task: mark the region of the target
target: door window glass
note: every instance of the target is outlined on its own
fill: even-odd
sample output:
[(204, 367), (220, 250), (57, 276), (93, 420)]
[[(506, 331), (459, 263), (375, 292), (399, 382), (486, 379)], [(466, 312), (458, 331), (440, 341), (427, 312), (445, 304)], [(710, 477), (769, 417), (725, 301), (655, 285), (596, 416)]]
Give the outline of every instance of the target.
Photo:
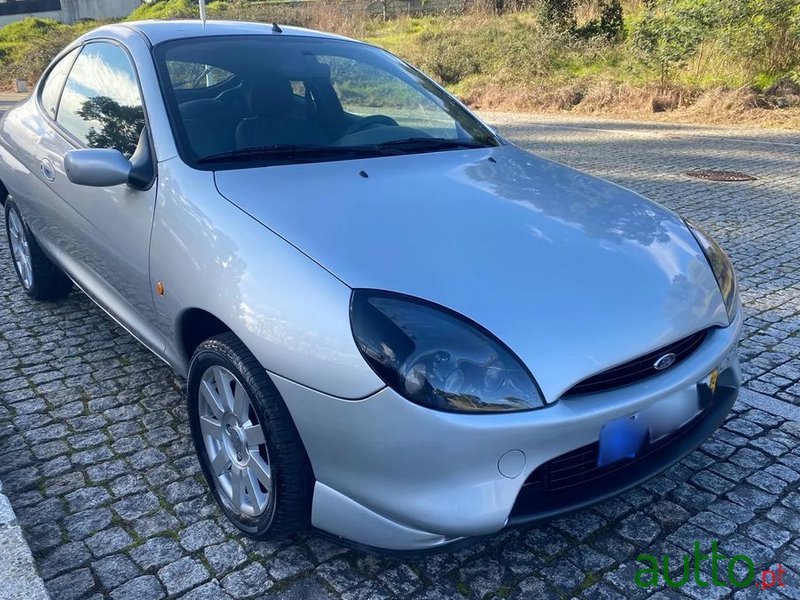
[(118, 46), (108, 43), (91, 43), (86, 45), (77, 59), (67, 79), (59, 107), (57, 121), (68, 131), (88, 146), (94, 148), (115, 148), (129, 158), (134, 152), (144, 125), (144, 112), (134, 69), (127, 54)]

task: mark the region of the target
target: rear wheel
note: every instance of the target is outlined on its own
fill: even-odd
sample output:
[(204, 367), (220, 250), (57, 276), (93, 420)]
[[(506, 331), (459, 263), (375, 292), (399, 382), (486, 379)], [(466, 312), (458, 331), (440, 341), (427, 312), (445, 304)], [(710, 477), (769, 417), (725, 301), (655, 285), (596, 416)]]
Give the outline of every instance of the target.
[(15, 271), (22, 286), (28, 295), (37, 300), (56, 300), (67, 296), (71, 291), (73, 283), (44, 253), (38, 243), (33, 236), (13, 200), (7, 199), (5, 206), (5, 219), (7, 236)]
[(273, 539), (301, 531), (309, 525), (313, 480), (312, 470), (302, 442), (282, 398), (264, 369), (242, 343), (230, 332), (213, 337), (199, 345), (192, 358), (188, 381), (188, 408), (193, 439), (203, 472), (217, 502), (235, 526), (255, 539)]

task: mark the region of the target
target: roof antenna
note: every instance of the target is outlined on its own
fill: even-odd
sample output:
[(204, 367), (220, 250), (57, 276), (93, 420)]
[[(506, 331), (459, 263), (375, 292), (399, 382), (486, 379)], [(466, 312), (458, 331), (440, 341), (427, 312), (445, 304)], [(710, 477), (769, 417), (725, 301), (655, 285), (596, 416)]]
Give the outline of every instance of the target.
[(273, 22), (271, 31), (274, 33), (282, 33), (282, 29), (280, 28), (278, 24)]
[(203, 29), (205, 28), (206, 18), (206, 9), (205, 0), (199, 0), (199, 5), (200, 17), (202, 21)]

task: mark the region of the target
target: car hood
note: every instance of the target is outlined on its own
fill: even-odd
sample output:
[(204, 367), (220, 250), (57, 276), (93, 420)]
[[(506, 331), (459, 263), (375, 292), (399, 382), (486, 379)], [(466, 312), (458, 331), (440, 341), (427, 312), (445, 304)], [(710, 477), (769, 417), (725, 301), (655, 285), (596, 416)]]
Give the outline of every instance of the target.
[(443, 152), (325, 163), (220, 171), (214, 174), (220, 193), (353, 288), (370, 288), (400, 292), (444, 305), (483, 325), (503, 341), (528, 365), (548, 401), (553, 401), (578, 381), (713, 325), (729, 324), (716, 280), (692, 234), (676, 214), (626, 189), (527, 153), (509, 144), (496, 148)]

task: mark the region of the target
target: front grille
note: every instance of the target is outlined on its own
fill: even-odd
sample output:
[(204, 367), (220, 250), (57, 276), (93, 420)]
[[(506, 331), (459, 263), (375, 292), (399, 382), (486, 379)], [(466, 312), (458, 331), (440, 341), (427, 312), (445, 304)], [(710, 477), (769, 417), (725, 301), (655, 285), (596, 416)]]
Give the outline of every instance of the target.
[(603, 467), (598, 466), (599, 443), (595, 442), (554, 458), (538, 467), (525, 482), (524, 487), (532, 486), (549, 493), (565, 491), (611, 475), (619, 471), (628, 469), (678, 440), (691, 431), (696, 423), (702, 420), (703, 412), (691, 421), (675, 431), (655, 442), (647, 443), (634, 459), (623, 460)]
[(573, 396), (597, 393), (625, 386), (650, 377), (660, 372), (654, 368), (655, 361), (662, 356), (669, 353), (675, 353), (676, 359), (673, 364), (677, 364), (692, 354), (702, 343), (708, 331), (703, 330), (686, 337), (667, 346), (593, 376), (580, 382), (568, 390), (563, 396)]
[(596, 504), (638, 485), (669, 468), (696, 448), (723, 423), (737, 396), (738, 383), (731, 387), (719, 384), (707, 407), (693, 419), (672, 433), (654, 442), (646, 442), (636, 457), (602, 467), (597, 466), (599, 446), (596, 442), (556, 457), (542, 464), (531, 473), (522, 486), (509, 517), (509, 525), (519, 525), (543, 521)]

